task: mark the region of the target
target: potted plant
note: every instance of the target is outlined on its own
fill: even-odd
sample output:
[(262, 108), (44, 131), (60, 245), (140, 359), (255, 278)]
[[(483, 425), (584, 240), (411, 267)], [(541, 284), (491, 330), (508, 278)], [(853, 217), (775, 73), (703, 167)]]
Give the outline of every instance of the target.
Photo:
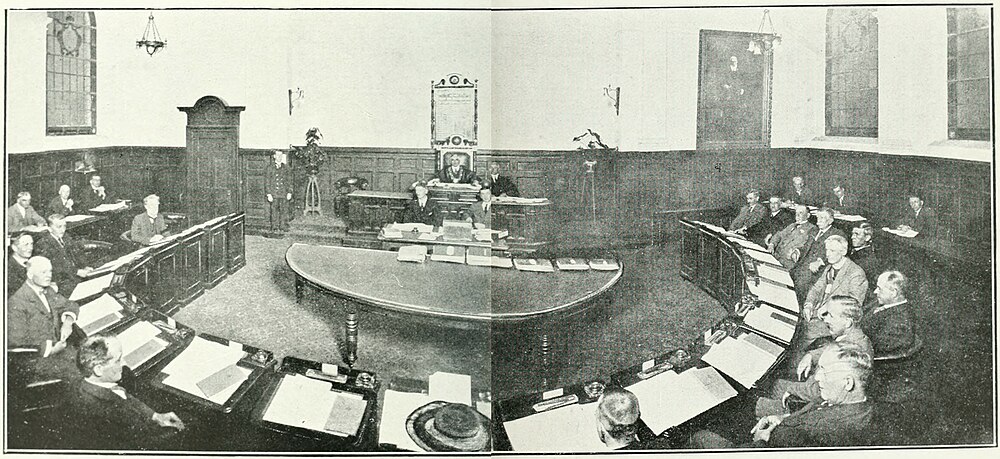
[(306, 135), (306, 144), (304, 147), (295, 149), (295, 156), (304, 163), (309, 179), (306, 189), (304, 215), (308, 215), (312, 213), (322, 215), (321, 206), (321, 200), (317, 176), (321, 167), (326, 159), (326, 153), (319, 147), (319, 141), (323, 137), (320, 131), (316, 126), (307, 130)]

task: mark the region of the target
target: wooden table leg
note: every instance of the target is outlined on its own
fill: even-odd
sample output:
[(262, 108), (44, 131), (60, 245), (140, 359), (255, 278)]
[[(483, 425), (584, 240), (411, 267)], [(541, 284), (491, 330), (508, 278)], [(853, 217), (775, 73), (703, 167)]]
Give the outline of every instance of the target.
[(295, 277), (295, 287), (294, 285), (296, 304), (300, 303), (303, 297), (304, 283), (302, 276), (296, 274)]
[(344, 361), (348, 366), (352, 368), (357, 359), (358, 333), (358, 327), (357, 306), (351, 301), (345, 301), (345, 310), (346, 314), (345, 329), (345, 340)]

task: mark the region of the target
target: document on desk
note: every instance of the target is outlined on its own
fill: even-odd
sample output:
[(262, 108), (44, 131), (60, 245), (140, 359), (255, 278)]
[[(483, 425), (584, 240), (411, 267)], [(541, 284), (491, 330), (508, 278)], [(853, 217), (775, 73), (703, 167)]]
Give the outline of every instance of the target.
[(106, 293), (98, 298), (81, 306), (79, 312), (76, 323), (88, 336), (90, 336), (104, 329), (120, 320), (124, 316), (122, 312), (123, 308), (119, 302)]
[(70, 215), (65, 217), (64, 220), (68, 223), (86, 220), (87, 219), (93, 217), (90, 215), (82, 214), (79, 214), (75, 215)]
[(433, 231), (433, 226), (421, 223), (393, 223), (392, 227), (402, 232), (410, 232), (415, 231), (421, 233), (428, 233)]
[(767, 252), (766, 248), (754, 242), (745, 239), (739, 238), (729, 237), (726, 239), (745, 248), (746, 248), (762, 252)]
[(88, 210), (95, 212), (106, 212), (125, 208), (128, 205), (124, 202), (119, 202), (117, 203), (111, 203), (103, 204)]
[[(509, 438), (513, 450), (520, 452), (605, 452), (610, 450), (599, 438), (596, 416), (596, 403), (589, 404), (574, 404), (545, 411), (525, 417), (505, 422), (504, 426)], [(643, 418), (646, 410), (643, 406)]]
[(771, 264), (775, 266), (781, 266), (780, 262), (771, 254), (765, 251), (765, 252), (754, 250), (743, 251), (743, 253), (760, 262), (767, 263)]
[(122, 347), (122, 353), (124, 361), (130, 368), (135, 369), (163, 350), (167, 348), (168, 343), (159, 337), (160, 329), (151, 323), (146, 321), (139, 321), (117, 335)]
[(436, 372), (429, 376), (428, 393), (433, 400), (438, 400), (464, 404), (468, 406), (472, 406), (471, 386), (471, 376), (444, 372)]
[(112, 272), (103, 276), (87, 280), (79, 283), (70, 295), (68, 299), (71, 301), (76, 301), (103, 292), (110, 286), (114, 276)]
[(853, 222), (865, 221), (868, 220), (864, 217), (859, 215), (855, 215), (839, 214), (840, 215), (835, 215), (835, 219), (844, 221)]
[(403, 392), (391, 390), (386, 390), (383, 399), (382, 415), (380, 420), (379, 435), (379, 442), (392, 445), (404, 450), (419, 452), (423, 451), (410, 437), (405, 428), (406, 420), (411, 413), (434, 400), (428, 394)]
[(644, 421), (654, 434), (659, 435), (668, 429), (681, 424), (737, 395), (737, 391), (727, 383), (717, 370), (711, 367), (707, 367), (700, 369), (690, 369), (680, 374), (670, 370), (627, 387), (639, 400)]
[(788, 270), (782, 267), (778, 267), (767, 264), (757, 264), (756, 267), (758, 274), (761, 277), (792, 288), (794, 284)]
[(782, 350), (780, 346), (769, 342), (764, 337), (748, 332), (740, 335), (736, 338), (726, 337), (722, 342), (712, 345), (708, 352), (702, 356), (702, 361), (734, 379), (746, 388), (751, 388), (760, 378), (764, 376), (780, 355)]
[(911, 229), (907, 231), (897, 230), (899, 229), (894, 229), (886, 227), (883, 227), (882, 230), (901, 237), (910, 238), (916, 237), (919, 233)]
[[(224, 404), (247, 378), (251, 374), (251, 370), (235, 364), (246, 355), (241, 349), (210, 341), (198, 336), (196, 336), (184, 351), (171, 361), (162, 371), (169, 376), (162, 380), (164, 384), (220, 405)], [(226, 387), (215, 391), (216, 387), (211, 383), (220, 381), (226, 382)], [(213, 394), (207, 395), (203, 387), (212, 389)]]
[(753, 295), (757, 296), (759, 300), (766, 302), (797, 314), (800, 312), (800, 307), (794, 290), (786, 286), (770, 282), (762, 279), (758, 282), (748, 282), (746, 283), (750, 291)]
[(757, 307), (750, 310), (743, 319), (743, 323), (745, 326), (760, 332), (765, 335), (770, 336), (786, 343), (790, 343), (795, 331), (797, 320), (796, 316), (789, 313), (766, 304), (762, 304)]
[(330, 382), (313, 379), (299, 374), (284, 375), (263, 416), (263, 420), (279, 424), (302, 428), (344, 436), (355, 436), (362, 422), (367, 403), (361, 395), (352, 393), (333, 390)]

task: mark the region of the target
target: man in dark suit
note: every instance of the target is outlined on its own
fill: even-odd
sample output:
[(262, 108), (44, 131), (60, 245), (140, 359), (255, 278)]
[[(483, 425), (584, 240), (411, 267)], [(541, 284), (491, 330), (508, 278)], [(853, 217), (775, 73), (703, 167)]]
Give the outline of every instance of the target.
[(471, 205), (469, 209), (469, 219), (475, 228), (491, 228), (491, 208), (493, 197), (491, 188), (487, 187), (483, 187), (479, 193), (480, 201)]
[(792, 178), (792, 185), (786, 192), (784, 196), (785, 200), (796, 204), (800, 204), (810, 206), (815, 204), (815, 198), (812, 191), (804, 185), (804, 179), (800, 176), (796, 176)]
[(875, 254), (874, 247), (872, 243), (873, 235), (873, 229), (870, 223), (866, 221), (860, 223), (852, 229), (851, 240), (851, 247), (850, 259), (865, 271), (870, 286), (875, 284), (875, 280), (877, 275), (882, 272), (879, 261)]
[(45, 226), (46, 222), (35, 210), (31, 205), (31, 194), (26, 191), (18, 192), (16, 203), (7, 209), (7, 232), (12, 233), (20, 230), (28, 226)]
[(93, 268), (80, 266), (77, 260), (82, 248), (78, 241), (66, 234), (66, 222), (63, 215), (55, 214), (49, 216), (48, 231), (39, 233), (36, 245), (38, 255), (48, 258), (52, 264), (53, 270), (53, 280), (66, 295), (70, 294), (76, 286)]
[(822, 267), (829, 263), (826, 257), (825, 240), (833, 235), (837, 235), (846, 240), (846, 235), (839, 229), (832, 226), (834, 221), (833, 211), (828, 208), (823, 208), (816, 212), (818, 230), (815, 236), (806, 240), (807, 246), (802, 249), (802, 256), (790, 272), (793, 279), (795, 289), (799, 298), (803, 301), (808, 291), (816, 281)]
[(832, 193), (826, 200), (823, 205), (843, 214), (854, 215), (858, 213), (857, 199), (853, 196), (847, 195), (844, 187), (840, 184), (836, 184), (832, 189)]
[(438, 173), (436, 179), (443, 183), (470, 184), (477, 181), (477, 177), (469, 168), (462, 164), (461, 156), (453, 155), (450, 158), (450, 167), (442, 168)]
[(110, 198), (104, 186), (101, 185), (102, 177), (96, 174), (91, 176), (89, 182), (89, 186), (78, 195), (78, 202), (77, 212), (81, 213), (105, 203), (109, 203), (113, 202)]
[(11, 242), (10, 250), (7, 256), (7, 298), (11, 297), (17, 290), (21, 288), (27, 278), (26, 269), (27, 261), (32, 257), (33, 251), (33, 237), (31, 233), (23, 232), (13, 236)]
[(73, 215), (74, 200), (70, 198), (71, 189), (68, 185), (64, 184), (59, 187), (58, 194), (49, 203), (47, 210), (49, 215), (54, 214), (69, 215)]
[(809, 221), (809, 212), (807, 207), (803, 205), (796, 205), (795, 210), (795, 221), (773, 235), (768, 244), (768, 249), (779, 261), (786, 268), (793, 269), (801, 258), (818, 231), (817, 227)]
[(425, 182), (421, 181), (413, 185), (415, 195), (414, 199), (409, 202), (403, 216), (404, 223), (422, 223), (434, 226), (441, 226), (443, 218), (439, 211), (435, 202), (429, 199), (427, 185)]
[(27, 261), (27, 280), (9, 299), (7, 315), (8, 348), (26, 348), (35, 350), (39, 357), (33, 366), (36, 374), (39, 378), (53, 378), (68, 379), (78, 375), (73, 366), (72, 352), (67, 350), (67, 341), (73, 333), (73, 327), (79, 312), (79, 306), (56, 292), (51, 286), (52, 268), (51, 263), (45, 257), (35, 256)]
[(153, 194), (144, 198), (143, 201), (146, 211), (136, 216), (133, 220), (130, 234), (133, 241), (138, 242), (144, 245), (149, 245), (158, 241), (169, 235), (164, 217), (159, 212), (159, 199), (157, 195)]
[(878, 276), (874, 295), (877, 301), (877, 305), (865, 314), (861, 321), (860, 326), (872, 341), (875, 356), (884, 357), (900, 357), (908, 355), (914, 351), (916, 344), (916, 335), (914, 322), (905, 293), (907, 278), (899, 271), (888, 271)]
[(517, 186), (511, 178), (500, 174), (501, 168), (497, 162), (490, 162), (489, 167), (489, 175), (486, 179), (486, 185), (491, 189), (494, 196), (507, 196), (516, 197), (520, 195)]
[(766, 212), (763, 205), (759, 203), (759, 192), (755, 190), (750, 190), (746, 195), (746, 200), (747, 204), (742, 207), (738, 215), (732, 222), (729, 227), (729, 231), (746, 235), (750, 229), (752, 229), (762, 221)]
[(76, 363), (84, 379), (80, 380), (70, 397), (71, 409), (80, 416), (81, 424), (77, 429), (80, 438), (75, 440), (86, 442), (77, 446), (106, 449), (143, 449), (159, 446), (166, 446), (162, 441), (164, 437), (185, 429), (183, 421), (173, 412), (158, 413), (119, 385), (123, 372), (123, 347), (117, 338), (98, 335), (84, 341), (77, 354)]
[(274, 162), (265, 169), (265, 183), (264, 190), (266, 199), (269, 204), (269, 219), (271, 231), (287, 231), (293, 191), (291, 172), (285, 161), (286, 154), (279, 150), (274, 150), (273, 155)]
[(771, 196), (768, 201), (767, 210), (761, 222), (753, 228), (747, 232), (748, 238), (766, 247), (775, 233), (779, 232), (794, 221), (794, 216), (793, 212), (784, 209), (780, 198), (776, 196)]
[(924, 206), (924, 201), (918, 196), (912, 195), (908, 197), (909, 208), (905, 210), (903, 216), (899, 219), (898, 229), (904, 231), (912, 229), (923, 236), (932, 237), (936, 236), (936, 215), (933, 209)]

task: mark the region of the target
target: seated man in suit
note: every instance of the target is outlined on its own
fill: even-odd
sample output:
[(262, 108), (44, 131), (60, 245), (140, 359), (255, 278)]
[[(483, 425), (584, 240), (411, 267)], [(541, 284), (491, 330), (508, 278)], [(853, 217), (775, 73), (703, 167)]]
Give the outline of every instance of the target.
[(37, 244), (37, 254), (46, 257), (51, 261), (53, 268), (53, 280), (66, 295), (70, 295), (82, 278), (88, 275), (92, 268), (80, 266), (77, 260), (83, 250), (80, 244), (73, 238), (66, 234), (66, 225), (65, 216), (58, 214), (49, 215), (49, 222), (48, 231), (39, 234)]
[(846, 239), (838, 235), (832, 235), (824, 241), (826, 260), (817, 280), (809, 290), (802, 308), (801, 315), (804, 320), (809, 321), (817, 318), (818, 309), (834, 295), (845, 295), (855, 298), (861, 305), (865, 301), (868, 290), (868, 283), (866, 275), (860, 267), (847, 257), (848, 249), (848, 243)]
[(183, 421), (173, 412), (161, 413), (156, 412), (118, 384), (123, 374), (123, 352), (121, 343), (117, 338), (97, 335), (84, 340), (76, 356), (76, 363), (83, 376), (71, 395), (71, 409), (81, 416), (80, 439), (93, 448), (142, 449), (153, 446), (166, 435), (185, 429)]
[(792, 177), (792, 185), (785, 193), (784, 197), (787, 202), (809, 206), (815, 205), (815, 200), (812, 191), (805, 186), (803, 177), (799, 176)]
[(874, 230), (869, 222), (865, 221), (860, 223), (852, 229), (850, 258), (860, 267), (864, 270), (869, 281), (869, 286), (875, 285), (875, 277), (880, 271), (872, 242)]
[(866, 335), (871, 339), (874, 350), (874, 356), (885, 357), (897, 357), (909, 355), (915, 348), (917, 342), (914, 322), (905, 293), (908, 280), (900, 271), (887, 271), (878, 276), (874, 296), (877, 302), (874, 308), (867, 312), (861, 320), (860, 326)]
[(936, 235), (936, 216), (934, 210), (924, 206), (924, 201), (918, 196), (912, 195), (908, 197), (909, 207), (904, 212), (898, 223), (897, 229), (903, 231), (912, 230), (924, 236), (933, 237)]
[(807, 248), (809, 241), (813, 240), (818, 230), (817, 226), (809, 222), (809, 212), (807, 207), (803, 205), (796, 205), (795, 210), (795, 221), (776, 233), (770, 240), (768, 246), (769, 251), (774, 255), (785, 268), (792, 269), (801, 258), (803, 249)]
[(493, 195), (502, 197), (506, 196), (519, 197), (519, 191), (513, 180), (509, 177), (500, 174), (501, 170), (499, 163), (495, 162), (490, 162), (489, 167), (489, 175), (486, 179), (485, 185), (492, 189)]
[(11, 233), (19, 231), (28, 226), (46, 226), (46, 221), (35, 210), (31, 205), (31, 195), (28, 191), (23, 191), (18, 193), (16, 201), (14, 205), (7, 209), (7, 232)]
[(827, 198), (823, 205), (824, 207), (828, 207), (839, 213), (853, 215), (857, 213), (858, 211), (856, 200), (853, 196), (848, 196), (845, 191), (844, 187), (840, 184), (836, 184), (832, 189), (832, 195)]
[(159, 212), (159, 197), (153, 193), (142, 200), (146, 211), (136, 216), (133, 220), (131, 228), (131, 237), (133, 241), (138, 242), (144, 245), (149, 245), (157, 242), (169, 234), (164, 217)]
[(68, 185), (64, 184), (59, 187), (58, 194), (50, 201), (47, 209), (49, 214), (73, 215), (74, 200), (70, 198), (71, 189)]
[(433, 226), (441, 226), (443, 217), (438, 208), (436, 202), (429, 199), (428, 193), (427, 182), (419, 181), (413, 184), (414, 195), (414, 199), (409, 202), (403, 216), (403, 223), (422, 223)]
[(81, 213), (105, 203), (110, 203), (111, 201), (105, 187), (101, 185), (102, 180), (101, 176), (95, 174), (91, 176), (88, 187), (78, 195), (79, 206), (76, 210)]
[(471, 205), (469, 209), (469, 216), (466, 220), (472, 222), (474, 227), (478, 229), (491, 228), (491, 207), (493, 199), (491, 188), (484, 186), (479, 193), (480, 201)]
[(463, 164), (460, 155), (452, 155), (450, 158), (450, 167), (446, 167), (440, 170), (437, 175), (436, 180), (444, 183), (467, 184), (471, 184), (478, 181), (476, 174)]
[(10, 250), (7, 256), (7, 297), (10, 298), (24, 283), (27, 278), (26, 267), (28, 260), (32, 257), (33, 251), (33, 234), (24, 232), (13, 236), (11, 240)]
[(69, 301), (52, 288), (52, 265), (46, 257), (35, 256), (27, 261), (27, 280), (9, 299), (7, 314), (8, 348), (27, 348), (35, 350), (38, 356), (34, 368), (36, 375), (40, 378), (53, 378), (66, 379), (78, 376), (73, 364), (72, 352), (66, 350), (80, 308), (76, 303)]
[[(815, 377), (822, 402), (809, 403), (805, 407), (790, 414), (771, 415), (762, 417), (751, 431), (754, 442), (742, 446), (777, 448), (784, 447), (825, 447), (854, 446), (865, 443), (872, 420), (873, 406), (866, 394), (867, 384), (872, 372), (872, 357), (856, 346), (840, 343), (833, 343), (823, 351), (816, 366)], [(734, 442), (710, 431), (702, 430), (691, 436), (690, 443), (695, 448), (725, 448), (734, 446)]]
[(818, 230), (813, 238), (807, 239), (807, 246), (803, 248), (801, 257), (790, 273), (793, 280), (795, 289), (800, 301), (804, 301), (807, 292), (816, 282), (823, 266), (830, 263), (826, 258), (825, 240), (833, 235), (837, 235), (846, 240), (846, 235), (839, 229), (832, 226), (834, 221), (833, 212), (830, 208), (822, 208), (816, 212)]
[(601, 441), (611, 449), (630, 449), (638, 443), (637, 428), (637, 423), (640, 417), (639, 401), (635, 395), (626, 389), (616, 388), (607, 388), (598, 400), (596, 411), (598, 431)]
[(771, 196), (768, 201), (768, 208), (761, 223), (757, 225), (747, 233), (750, 239), (764, 246), (767, 246), (774, 234), (782, 230), (794, 221), (794, 213), (783, 208), (781, 199), (776, 196)]
[(729, 227), (729, 231), (746, 235), (750, 229), (761, 223), (764, 218), (765, 213), (764, 206), (759, 203), (759, 192), (752, 188), (746, 195), (746, 200), (747, 204), (742, 207), (738, 215), (732, 222)]

